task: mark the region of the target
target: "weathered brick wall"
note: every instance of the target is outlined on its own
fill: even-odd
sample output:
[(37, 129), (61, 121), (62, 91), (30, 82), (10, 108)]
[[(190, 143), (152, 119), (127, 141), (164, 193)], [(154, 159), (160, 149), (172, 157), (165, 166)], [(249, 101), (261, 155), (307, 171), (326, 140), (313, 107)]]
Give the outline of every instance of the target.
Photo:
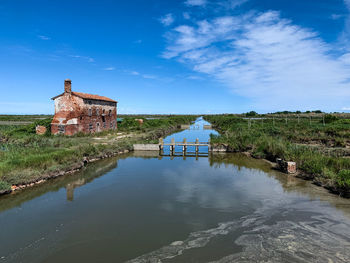
[(91, 132), (98, 132), (111, 129), (116, 129), (117, 125), (116, 121), (117, 115), (116, 103), (113, 103), (95, 100), (86, 100), (68, 93), (64, 93), (63, 95), (55, 99), (55, 115), (52, 122), (51, 129), (52, 134), (64, 133), (66, 135), (72, 135), (78, 132), (88, 133)]

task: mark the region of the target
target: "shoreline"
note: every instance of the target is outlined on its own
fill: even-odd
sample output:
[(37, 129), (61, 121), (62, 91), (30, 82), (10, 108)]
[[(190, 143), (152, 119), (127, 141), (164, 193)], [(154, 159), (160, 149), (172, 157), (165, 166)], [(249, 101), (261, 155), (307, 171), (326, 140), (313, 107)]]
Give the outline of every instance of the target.
[[(321, 178), (319, 178), (305, 172), (297, 168), (297, 169), (296, 173), (293, 173), (289, 174), (285, 173), (283, 174), (295, 176), (294, 177), (308, 181), (312, 181), (312, 185), (313, 184), (319, 187), (323, 187), (325, 189), (329, 191), (329, 193), (340, 196), (340, 197), (349, 199), (350, 197), (350, 190), (346, 189), (337, 188), (336, 186), (327, 184), (327, 182), (323, 182), (322, 180), (317, 180)], [(230, 150), (230, 148), (228, 145), (221, 144), (215, 146), (221, 149), (226, 149), (225, 151), (221, 151), (219, 152), (226, 153), (240, 153), (245, 155), (251, 158), (259, 160), (263, 160), (268, 163), (270, 164), (272, 169), (275, 169), (283, 173), (279, 168), (278, 170), (278, 166), (276, 162), (265, 158), (261, 158), (253, 155), (251, 152), (247, 151), (238, 151)]]
[[(11, 185), (11, 189), (4, 190), (0, 190), (0, 196), (14, 193), (15, 192), (39, 185), (53, 179), (66, 175), (72, 174), (79, 171), (89, 164), (106, 158), (110, 158), (122, 154), (128, 153), (132, 151), (132, 147), (129, 145), (124, 145), (120, 150), (120, 146), (117, 151), (101, 154), (101, 152), (96, 155), (85, 157), (81, 160), (61, 170), (47, 173), (32, 181)], [(305, 172), (297, 168), (297, 172), (291, 175), (304, 180), (311, 181), (315, 185), (323, 188), (334, 194), (344, 198), (350, 198), (350, 191), (347, 189), (343, 189), (330, 184), (326, 181)], [(171, 126), (169, 127), (151, 131), (140, 137), (135, 136), (135, 142), (142, 142), (146, 140), (154, 140), (171, 134), (180, 130), (177, 126)], [(211, 146), (220, 149), (220, 153), (240, 153), (254, 159), (263, 160), (270, 164), (272, 169), (279, 170), (275, 161), (255, 156), (249, 151), (240, 151), (234, 150), (227, 144), (214, 144)], [(132, 136), (125, 138), (134, 138)], [(217, 126), (216, 129), (220, 130)]]
[[(102, 154), (100, 153), (96, 155), (92, 156), (85, 157), (79, 162), (74, 163), (66, 168), (59, 171), (50, 172), (40, 177), (35, 180), (25, 183), (21, 184), (22, 183), (12, 185), (10, 189), (4, 190), (0, 190), (0, 196), (11, 194), (15, 192), (36, 186), (44, 183), (50, 180), (67, 175), (72, 174), (79, 171), (89, 164), (103, 159), (108, 158), (114, 157), (118, 155), (128, 153), (132, 151), (132, 148), (127, 145), (123, 147), (123, 148), (111, 153)], [(149, 132), (143, 136), (139, 138), (135, 138), (137, 142), (141, 142), (151, 139), (151, 140), (158, 139), (164, 136), (167, 136), (180, 130), (177, 126), (171, 126), (169, 127), (160, 129)]]

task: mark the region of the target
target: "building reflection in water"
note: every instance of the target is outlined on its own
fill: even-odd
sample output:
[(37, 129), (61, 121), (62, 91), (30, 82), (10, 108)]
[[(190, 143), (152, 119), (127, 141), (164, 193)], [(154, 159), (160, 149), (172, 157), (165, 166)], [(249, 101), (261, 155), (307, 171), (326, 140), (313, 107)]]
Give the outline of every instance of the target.
[(74, 199), (74, 189), (83, 185), (86, 184), (86, 179), (82, 178), (79, 179), (73, 182), (67, 184), (65, 188), (66, 188), (66, 193), (68, 202), (69, 201), (73, 201)]

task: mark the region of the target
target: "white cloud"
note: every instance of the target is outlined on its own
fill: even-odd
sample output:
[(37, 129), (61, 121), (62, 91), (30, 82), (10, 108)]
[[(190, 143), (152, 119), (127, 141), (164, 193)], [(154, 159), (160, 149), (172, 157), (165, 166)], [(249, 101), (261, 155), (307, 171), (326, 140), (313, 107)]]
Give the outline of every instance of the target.
[(332, 14), (330, 18), (334, 20), (337, 20), (343, 17), (344, 17), (344, 15), (338, 14)]
[(183, 15), (184, 19), (190, 19), (190, 14), (188, 12), (184, 12)]
[(256, 108), (261, 110), (286, 109), (306, 109), (313, 108), (332, 109), (342, 107), (350, 98), (350, 66), (345, 62), (349, 60), (348, 53), (341, 58), (331, 56), (332, 47), (320, 39), (316, 32), (293, 24), (291, 21), (281, 18), (279, 12), (270, 11), (258, 14), (252, 13), (240, 16), (234, 16), (218, 17), (211, 20), (198, 21), (195, 26), (183, 25), (177, 27), (167, 34), (168, 46), (162, 57), (169, 58), (175, 58), (180, 62), (192, 65), (194, 71), (208, 74), (227, 85), (234, 93), (250, 98)]
[(189, 6), (204, 6), (208, 3), (207, 2), (206, 0), (188, 0), (184, 2), (186, 3), (185, 4)]
[(191, 75), (187, 77), (187, 79), (194, 80), (202, 80), (203, 78), (199, 76), (193, 75)]
[(347, 53), (343, 55), (339, 58), (340, 61), (346, 64), (350, 65), (350, 53)]
[(350, 10), (350, 0), (344, 0), (344, 2), (349, 10)]
[(92, 57), (86, 56), (74, 55), (70, 55), (70, 57), (80, 59), (85, 60), (90, 63), (95, 62), (95, 61)]
[(160, 22), (165, 26), (170, 26), (174, 21), (175, 20), (172, 14), (168, 13), (170, 14), (167, 14), (164, 16), (160, 18)]
[(144, 74), (137, 71), (125, 71), (128, 73), (134, 76), (138, 76), (143, 78), (146, 79), (156, 79), (159, 78), (155, 75), (149, 74)]
[(102, 70), (108, 71), (112, 71), (115, 70), (115, 67), (107, 67)]
[(142, 77), (146, 79), (155, 79), (158, 78), (154, 75), (147, 74), (143, 74)]
[(51, 38), (47, 36), (42, 35), (38, 35), (37, 37), (42, 40), (50, 40)]
[(226, 1), (221, 1), (217, 3), (227, 9), (234, 9), (240, 6), (249, 1), (250, 0), (230, 0)]

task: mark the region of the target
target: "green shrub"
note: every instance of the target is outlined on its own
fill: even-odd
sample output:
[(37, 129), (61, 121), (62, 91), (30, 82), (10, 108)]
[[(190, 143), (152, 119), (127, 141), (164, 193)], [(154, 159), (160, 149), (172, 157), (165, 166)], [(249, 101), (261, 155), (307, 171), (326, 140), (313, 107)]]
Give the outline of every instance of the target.
[(337, 180), (338, 185), (342, 187), (348, 187), (346, 188), (350, 187), (350, 170), (346, 169), (342, 170), (341, 170), (338, 175)]
[(253, 111), (249, 111), (251, 112), (247, 112), (245, 115), (248, 117), (252, 117), (258, 115), (257, 112)]
[(0, 180), (0, 191), (4, 191), (9, 190), (11, 189), (11, 185), (8, 183), (4, 181)]
[(326, 114), (324, 117), (324, 122), (328, 124), (328, 123), (332, 123), (338, 120), (339, 118), (337, 116), (330, 114)]

